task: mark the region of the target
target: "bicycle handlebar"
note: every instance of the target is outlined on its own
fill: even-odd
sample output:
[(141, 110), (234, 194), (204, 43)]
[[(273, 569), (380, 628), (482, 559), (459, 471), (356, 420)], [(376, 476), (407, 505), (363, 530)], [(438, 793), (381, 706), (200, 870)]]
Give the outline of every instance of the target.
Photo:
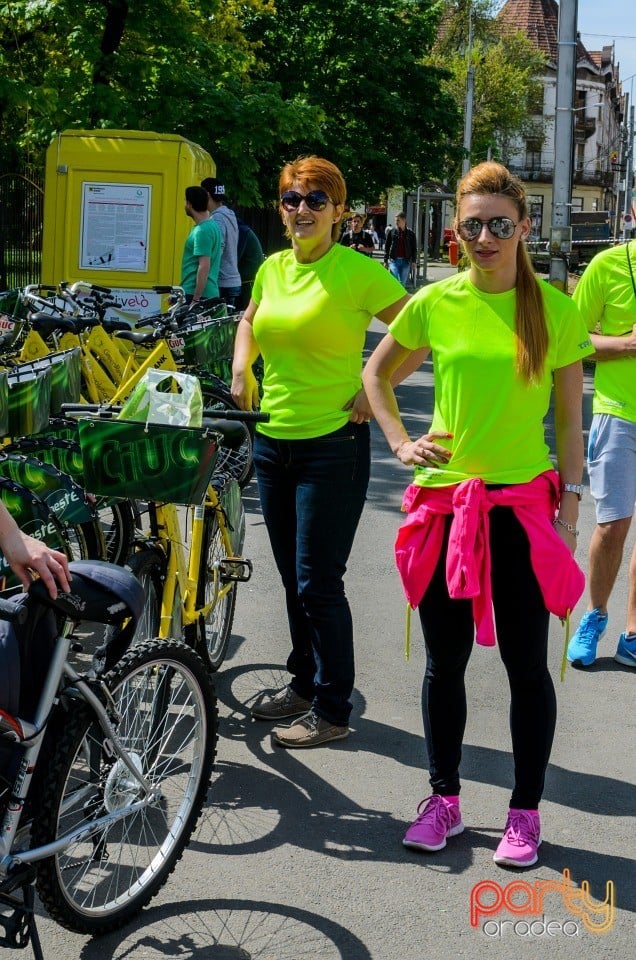
[(264, 423), (269, 422), (271, 414), (259, 411), (248, 411), (238, 410), (231, 408), (212, 408), (204, 409), (204, 424), (206, 419), (222, 419), (232, 421), (240, 421), (253, 423), (260, 422)]
[(20, 625), (24, 624), (28, 616), (28, 610), (26, 604), (18, 604), (0, 597), (0, 619), (6, 621)]
[[(269, 413), (258, 411), (244, 411), (231, 408), (212, 408), (204, 411), (203, 429), (208, 419), (221, 419), (230, 421), (257, 422), (268, 422), (270, 418)], [(60, 412), (64, 414), (95, 414), (104, 418), (111, 418), (120, 412), (122, 406), (103, 404), (79, 404), (67, 403), (61, 405)]]

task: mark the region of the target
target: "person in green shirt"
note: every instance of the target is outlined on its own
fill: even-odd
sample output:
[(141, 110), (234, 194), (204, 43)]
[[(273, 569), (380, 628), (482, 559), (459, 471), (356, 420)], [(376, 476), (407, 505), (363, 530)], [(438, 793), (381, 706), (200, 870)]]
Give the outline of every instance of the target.
[[(582, 413), (582, 358), (593, 351), (581, 317), (569, 298), (534, 276), (525, 243), (531, 227), (523, 184), (499, 163), (485, 162), (470, 170), (458, 184), (455, 227), (470, 263), (469, 270), (423, 288), (409, 301), (367, 363), (364, 381), (372, 408), (393, 452), (401, 462), (414, 467), (414, 478), (403, 499), (409, 517), (398, 534), (398, 545), (415, 526), (417, 535), (405, 557), (395, 548), (402, 579), (415, 584), (426, 650), (422, 705), (432, 795), (418, 805), (418, 816), (403, 837), (405, 847), (437, 852), (464, 829), (460, 811), (460, 758), (467, 713), (465, 673), (474, 643), (476, 624), (478, 642), (498, 645), (510, 687), (510, 724), (514, 761), (514, 783), (503, 837), (494, 855), (496, 864), (522, 868), (536, 863), (541, 839), (538, 809), (556, 723), (556, 696), (547, 663), (549, 614), (546, 598), (555, 579), (569, 584), (566, 601), (572, 607), (582, 592), (584, 579), (573, 558), (583, 462)], [(393, 374), (414, 350), (432, 354), (435, 394), (431, 428), (413, 441), (403, 425), (392, 388)], [(557, 470), (553, 469), (543, 427), (554, 387)]]
[[(572, 295), (585, 320), (595, 351), (593, 414), (588, 446), (588, 472), (597, 521), (589, 546), (589, 606), (568, 646), (568, 658), (576, 667), (589, 667), (595, 662), (598, 643), (605, 633), (608, 622), (607, 606), (621, 565), (624, 547), (636, 504), (636, 243), (632, 241), (598, 253), (586, 268)], [(614, 659), (624, 666), (636, 668), (636, 545), (632, 552), (629, 570), (629, 585), (625, 630), (620, 634)]]
[(365, 500), (370, 468), (370, 410), (361, 383), (362, 355), (367, 327), (374, 316), (388, 324), (408, 299), (399, 283), (376, 262), (338, 244), (347, 186), (339, 169), (326, 159), (311, 156), (286, 164), (280, 176), (280, 210), (292, 248), (268, 257), (255, 278), (252, 297), (237, 330), (231, 392), (240, 409), (250, 410), (259, 404), (259, 390), (251, 368), (260, 353), (264, 363), (262, 410), (270, 415), (269, 423), (258, 424), (254, 448), (254, 460), (262, 509), (275, 559), (284, 585), (292, 649), (286, 665), (292, 679), (281, 691), (252, 708), (252, 717), (263, 720), (300, 719), (274, 730), (274, 743), (291, 748), (311, 747), (348, 737), (354, 675), (353, 625), (342, 579)]
[(185, 292), (187, 302), (197, 302), (203, 298), (219, 298), (218, 278), (221, 259), (222, 241), (221, 231), (208, 212), (208, 194), (204, 188), (196, 186), (188, 186), (185, 191), (185, 213), (195, 222), (186, 240), (182, 259), (181, 284)]

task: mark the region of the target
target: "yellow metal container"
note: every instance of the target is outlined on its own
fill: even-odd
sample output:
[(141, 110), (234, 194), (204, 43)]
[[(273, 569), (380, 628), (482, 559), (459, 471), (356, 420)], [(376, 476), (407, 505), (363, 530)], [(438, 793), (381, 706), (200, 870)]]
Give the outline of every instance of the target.
[(173, 285), (179, 283), (184, 242), (193, 222), (184, 213), (184, 194), (186, 186), (199, 184), (203, 178), (215, 175), (215, 165), (210, 155), (198, 145), (180, 136), (150, 132), (114, 130), (65, 130), (52, 142), (47, 151), (44, 208), (44, 223), (41, 279), (44, 284), (84, 280), (116, 289), (123, 313), (139, 316), (153, 312), (159, 301), (149, 292), (153, 285)]

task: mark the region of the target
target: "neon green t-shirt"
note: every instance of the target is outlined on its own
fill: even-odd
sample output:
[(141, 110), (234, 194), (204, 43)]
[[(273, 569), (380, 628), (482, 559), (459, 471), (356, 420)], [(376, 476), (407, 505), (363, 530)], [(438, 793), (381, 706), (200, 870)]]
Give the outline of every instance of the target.
[(421, 289), (409, 302), (388, 329), (397, 341), (410, 349), (431, 346), (434, 371), (435, 403), (431, 430), (449, 432), (454, 439), (436, 441), (453, 451), (447, 468), (415, 468), (414, 484), (425, 486), (448, 486), (476, 477), (493, 484), (525, 483), (552, 467), (545, 439), (543, 421), (549, 407), (553, 371), (583, 358), (593, 350), (579, 311), (569, 298), (545, 282), (539, 282), (546, 308), (549, 344), (543, 375), (538, 383), (527, 384), (515, 374), (516, 340), (514, 329), (515, 289), (499, 294), (486, 294), (474, 288), (467, 273), (461, 273)]
[(265, 435), (279, 439), (309, 439), (333, 432), (348, 423), (349, 412), (343, 408), (361, 388), (362, 355), (366, 330), (373, 315), (404, 297), (404, 289), (380, 264), (350, 249), (336, 244), (316, 262), (307, 264), (298, 263), (292, 250), (274, 254), (263, 263), (255, 278), (252, 297), (259, 306), (253, 321), (253, 332), (264, 361), (262, 410), (270, 414), (270, 421), (257, 427)]
[[(621, 245), (600, 252), (594, 256), (576, 287), (573, 296), (589, 331), (609, 336), (621, 336), (631, 333), (636, 320), (636, 294), (632, 285), (626, 250), (628, 245)], [(634, 357), (625, 357), (614, 360), (597, 362), (594, 380), (593, 412), (613, 415), (632, 422), (636, 422), (636, 363)], [(629, 249), (633, 272), (636, 281), (636, 243), (630, 242)]]

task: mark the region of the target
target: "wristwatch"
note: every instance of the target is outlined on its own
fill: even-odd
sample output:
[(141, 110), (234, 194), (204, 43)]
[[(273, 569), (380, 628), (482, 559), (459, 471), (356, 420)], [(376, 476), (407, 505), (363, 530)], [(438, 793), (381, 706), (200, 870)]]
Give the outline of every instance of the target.
[(568, 492), (575, 493), (577, 496), (579, 501), (581, 501), (583, 493), (583, 487), (581, 484), (563, 483), (561, 485), (561, 492)]

